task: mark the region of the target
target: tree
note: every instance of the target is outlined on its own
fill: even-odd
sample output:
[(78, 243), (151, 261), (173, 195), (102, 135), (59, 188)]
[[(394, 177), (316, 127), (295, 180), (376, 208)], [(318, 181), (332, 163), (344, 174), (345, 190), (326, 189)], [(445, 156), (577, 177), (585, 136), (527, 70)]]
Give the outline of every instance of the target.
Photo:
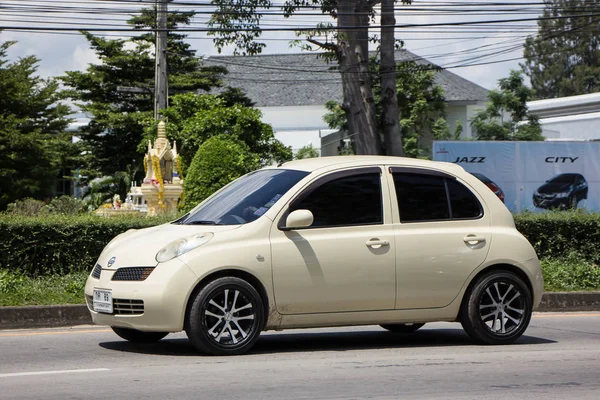
[(526, 40), (524, 51), (525, 62), (520, 66), (530, 79), (535, 98), (542, 99), (585, 94), (600, 91), (600, 18), (598, 0), (546, 0), (543, 17), (552, 19), (539, 19), (538, 24), (539, 29), (537, 35)]
[(471, 125), (476, 135), (478, 140), (544, 140), (538, 118), (529, 112), (526, 102), (532, 97), (532, 90), (524, 85), (524, 79), (521, 72), (512, 70), (508, 78), (499, 79), (499, 90), (494, 90), (489, 93), (489, 101), (486, 108), (478, 112), (471, 121)]
[[(88, 181), (100, 175), (113, 175), (118, 171), (126, 171), (133, 176), (142, 166), (143, 151), (138, 150), (145, 128), (153, 123), (153, 95), (155, 74), (154, 35), (147, 32), (128, 40), (118, 39), (112, 40), (83, 32), (87, 39), (101, 61), (99, 65), (90, 65), (86, 71), (69, 71), (61, 79), (70, 89), (64, 95), (77, 101), (80, 108), (92, 116), (90, 123), (82, 130), (82, 139), (88, 150), (85, 164)], [(199, 90), (208, 90), (219, 85), (219, 80), (225, 70), (220, 67), (203, 67), (201, 61), (183, 40), (186, 36), (172, 33), (178, 26), (189, 24), (192, 13), (173, 12), (168, 14), (169, 35), (167, 40), (169, 89), (171, 94)], [(156, 9), (143, 9), (140, 14), (127, 22), (136, 29), (155, 28)]]
[[(456, 127), (460, 130), (452, 136), (445, 118), (445, 112), (446, 104), (443, 89), (435, 84), (435, 71), (411, 61), (398, 63), (396, 69), (396, 100), (400, 110), (401, 143), (403, 152), (408, 157), (424, 157), (428, 155), (429, 145), (432, 139), (446, 139), (459, 136), (461, 127)], [(329, 101), (325, 106), (330, 112), (323, 117), (331, 129), (336, 129), (346, 132), (347, 122), (346, 116), (339, 104), (334, 101)], [(371, 70), (373, 78), (373, 90), (375, 102), (380, 105), (376, 108), (376, 114), (381, 125), (385, 124), (383, 113), (384, 108), (379, 101), (384, 90), (379, 78), (379, 63), (374, 57), (371, 64)]]
[(7, 58), (7, 50), (16, 42), (6, 42), (0, 45), (0, 121), (0, 195), (0, 210), (4, 210), (8, 204), (16, 200), (28, 197), (43, 199), (51, 197), (55, 194), (60, 171), (64, 166), (62, 162), (71, 147), (70, 137), (62, 133), (71, 121), (68, 117), (71, 108), (58, 102), (58, 83), (53, 79), (43, 79), (35, 75), (39, 61), (35, 56), (25, 57), (10, 63)]
[[(207, 94), (199, 95), (189, 93), (172, 96), (171, 105), (163, 113), (168, 120), (167, 129), (167, 135), (170, 140), (176, 141), (178, 152), (181, 156), (184, 172), (190, 164), (200, 146), (210, 138), (219, 135), (225, 134), (243, 142), (251, 153), (257, 156), (261, 166), (269, 165), (274, 162), (278, 163), (292, 159), (292, 151), (275, 138), (273, 130), (271, 126), (261, 121), (262, 114), (259, 110), (239, 104), (232, 104), (220, 96)], [(157, 130), (153, 127), (146, 131), (147, 138), (153, 140)], [(147, 148), (147, 139), (140, 147)]]
[[(386, 111), (386, 134), (388, 154), (401, 151), (397, 139), (397, 122), (398, 114), (394, 108), (394, 73), (389, 58), (394, 53), (389, 51), (395, 44), (393, 29), (388, 28), (395, 23), (393, 15), (393, 4), (399, 1), (381, 0), (286, 0), (281, 7), (285, 17), (290, 17), (298, 12), (302, 13), (311, 8), (320, 8), (321, 13), (337, 21), (337, 29), (331, 24), (320, 24), (310, 32), (298, 32), (298, 35), (305, 34), (310, 44), (301, 47), (307, 50), (314, 50), (312, 46), (326, 51), (326, 57), (337, 62), (341, 74), (344, 99), (342, 107), (346, 115), (350, 132), (355, 136), (357, 154), (381, 154), (383, 149), (378, 122), (376, 116), (369, 64), (368, 46), (370, 41), (378, 40), (369, 36), (369, 28), (375, 17), (375, 7), (383, 2), (386, 12), (382, 15), (386, 24), (382, 25), (381, 47), (384, 58), (384, 67), (382, 71), (386, 85), (386, 94), (383, 107)], [(228, 45), (234, 45), (237, 53), (253, 55), (261, 52), (266, 45), (257, 41), (261, 35), (260, 21), (262, 16), (260, 10), (275, 7), (276, 3), (271, 0), (213, 0), (217, 8), (209, 22), (215, 44), (219, 50)], [(410, 4), (412, 0), (402, 0), (401, 3)], [(321, 37), (326, 40), (316, 40)]]

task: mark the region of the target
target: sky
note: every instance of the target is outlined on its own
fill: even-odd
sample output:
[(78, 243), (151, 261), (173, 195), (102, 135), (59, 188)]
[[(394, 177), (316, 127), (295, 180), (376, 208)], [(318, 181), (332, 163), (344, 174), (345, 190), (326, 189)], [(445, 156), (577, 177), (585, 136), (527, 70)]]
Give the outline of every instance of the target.
[[(508, 76), (510, 69), (518, 69), (525, 37), (537, 33), (536, 21), (505, 22), (489, 23), (495, 21), (538, 18), (543, 8), (542, 0), (470, 0), (413, 0), (411, 5), (396, 4), (396, 38), (404, 41), (404, 48), (488, 89), (496, 88), (498, 79)], [(10, 60), (33, 54), (40, 59), (38, 73), (44, 77), (63, 75), (65, 71), (86, 69), (87, 65), (99, 61), (85, 39), (77, 30), (98, 28), (117, 29), (127, 28), (124, 21), (142, 7), (153, 4), (152, 0), (8, 0), (0, 3), (0, 28), (5, 28), (0, 35), (0, 42), (11, 40), (18, 41), (8, 52)], [(276, 28), (310, 27), (319, 21), (329, 20), (314, 14), (318, 12), (309, 10), (303, 14), (286, 20), (281, 15), (267, 15), (262, 18), (263, 27)], [(290, 47), (290, 41), (296, 37), (291, 31), (266, 32), (263, 37), (267, 45), (262, 54), (300, 52), (298, 48)], [(188, 40), (198, 55), (207, 56), (219, 54), (211, 39), (203, 32), (190, 32)], [(168, 5), (170, 10), (194, 10), (209, 13), (212, 9), (209, 0), (176, 0)], [(192, 28), (207, 28), (208, 13), (194, 17)], [(52, 32), (31, 30), (44, 28), (72, 29), (70, 31)], [(118, 37), (123, 32), (97, 32)], [(224, 48), (221, 54), (232, 54), (233, 48)], [(269, 13), (280, 13), (279, 8), (272, 8)], [(284, 0), (273, 0), (279, 6)], [(447, 23), (467, 25), (438, 25)]]

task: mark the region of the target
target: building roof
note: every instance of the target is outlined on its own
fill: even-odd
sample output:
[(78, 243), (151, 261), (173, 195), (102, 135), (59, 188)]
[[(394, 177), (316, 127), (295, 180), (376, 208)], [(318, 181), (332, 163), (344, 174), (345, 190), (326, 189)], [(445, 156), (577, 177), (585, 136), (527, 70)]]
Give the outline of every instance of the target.
[(600, 112), (600, 93), (589, 94), (557, 98), (532, 101), (527, 103), (529, 111), (541, 118), (567, 117), (569, 116)]
[[(315, 53), (300, 53), (248, 56), (210, 56), (205, 61), (206, 66), (217, 65), (226, 67), (229, 72), (224, 79), (226, 85), (243, 89), (257, 107), (324, 105), (329, 100), (342, 101), (341, 75), (335, 70), (336, 62), (329, 63)], [(448, 102), (466, 102), (487, 101), (488, 90), (447, 70), (442, 70), (436, 74), (435, 82), (442, 87)], [(401, 61), (414, 61), (422, 65), (436, 65), (406, 50), (396, 51), (396, 60)]]

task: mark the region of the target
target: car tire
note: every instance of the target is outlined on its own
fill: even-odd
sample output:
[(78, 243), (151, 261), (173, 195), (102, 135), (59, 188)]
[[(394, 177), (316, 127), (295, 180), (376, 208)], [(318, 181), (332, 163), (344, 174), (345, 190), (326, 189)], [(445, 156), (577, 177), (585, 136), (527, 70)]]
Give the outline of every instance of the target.
[(577, 196), (575, 195), (571, 195), (573, 196), (569, 198), (569, 204), (568, 208), (571, 210), (573, 210), (577, 209), (578, 203), (579, 202)]
[(186, 333), (193, 346), (201, 352), (210, 355), (235, 355), (242, 354), (250, 350), (257, 340), (264, 326), (265, 313), (262, 298), (254, 287), (245, 280), (234, 277), (223, 277), (210, 282), (199, 291), (192, 300), (192, 304), (187, 317)]
[(111, 327), (114, 332), (120, 337), (128, 341), (135, 343), (149, 343), (158, 341), (168, 335), (168, 332), (148, 332), (140, 331), (135, 329), (116, 327)]
[(424, 323), (417, 323), (407, 324), (402, 323), (398, 324), (385, 324), (379, 325), (383, 328), (393, 333), (406, 334), (412, 333), (416, 331), (425, 325)]
[(509, 271), (493, 271), (480, 277), (468, 290), (462, 303), (459, 319), (465, 331), (479, 343), (488, 344), (506, 344), (511, 343), (518, 339), (526, 329), (530, 321), (532, 312), (532, 296), (530, 290), (520, 277)]

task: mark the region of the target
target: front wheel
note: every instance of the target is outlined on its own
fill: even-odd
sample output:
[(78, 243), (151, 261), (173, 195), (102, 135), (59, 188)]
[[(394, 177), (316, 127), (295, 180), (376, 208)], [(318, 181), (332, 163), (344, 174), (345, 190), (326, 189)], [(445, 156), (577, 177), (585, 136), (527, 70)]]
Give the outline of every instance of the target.
[(135, 343), (149, 343), (158, 341), (168, 335), (168, 332), (146, 332), (128, 328), (115, 327), (111, 327), (112, 329), (117, 335), (126, 340)]
[(570, 210), (574, 210), (577, 209), (577, 208), (579, 201), (576, 195), (574, 194), (569, 200), (569, 206), (568, 206)]
[(488, 344), (508, 344), (518, 339), (526, 329), (530, 321), (532, 312), (532, 296), (530, 290), (520, 277), (509, 271), (493, 271), (479, 278), (466, 294), (460, 313), (460, 320), (464, 329), (472, 338), (481, 343)]
[(199, 351), (211, 355), (233, 355), (245, 353), (255, 344), (263, 328), (265, 316), (263, 302), (257, 290), (245, 280), (234, 277), (223, 277), (210, 282), (198, 292), (194, 299), (187, 318), (186, 331), (189, 340)]
[(379, 325), (383, 328), (393, 333), (408, 334), (416, 331), (425, 325), (424, 323), (414, 323), (408, 324), (400, 323), (398, 324), (387, 324)]

